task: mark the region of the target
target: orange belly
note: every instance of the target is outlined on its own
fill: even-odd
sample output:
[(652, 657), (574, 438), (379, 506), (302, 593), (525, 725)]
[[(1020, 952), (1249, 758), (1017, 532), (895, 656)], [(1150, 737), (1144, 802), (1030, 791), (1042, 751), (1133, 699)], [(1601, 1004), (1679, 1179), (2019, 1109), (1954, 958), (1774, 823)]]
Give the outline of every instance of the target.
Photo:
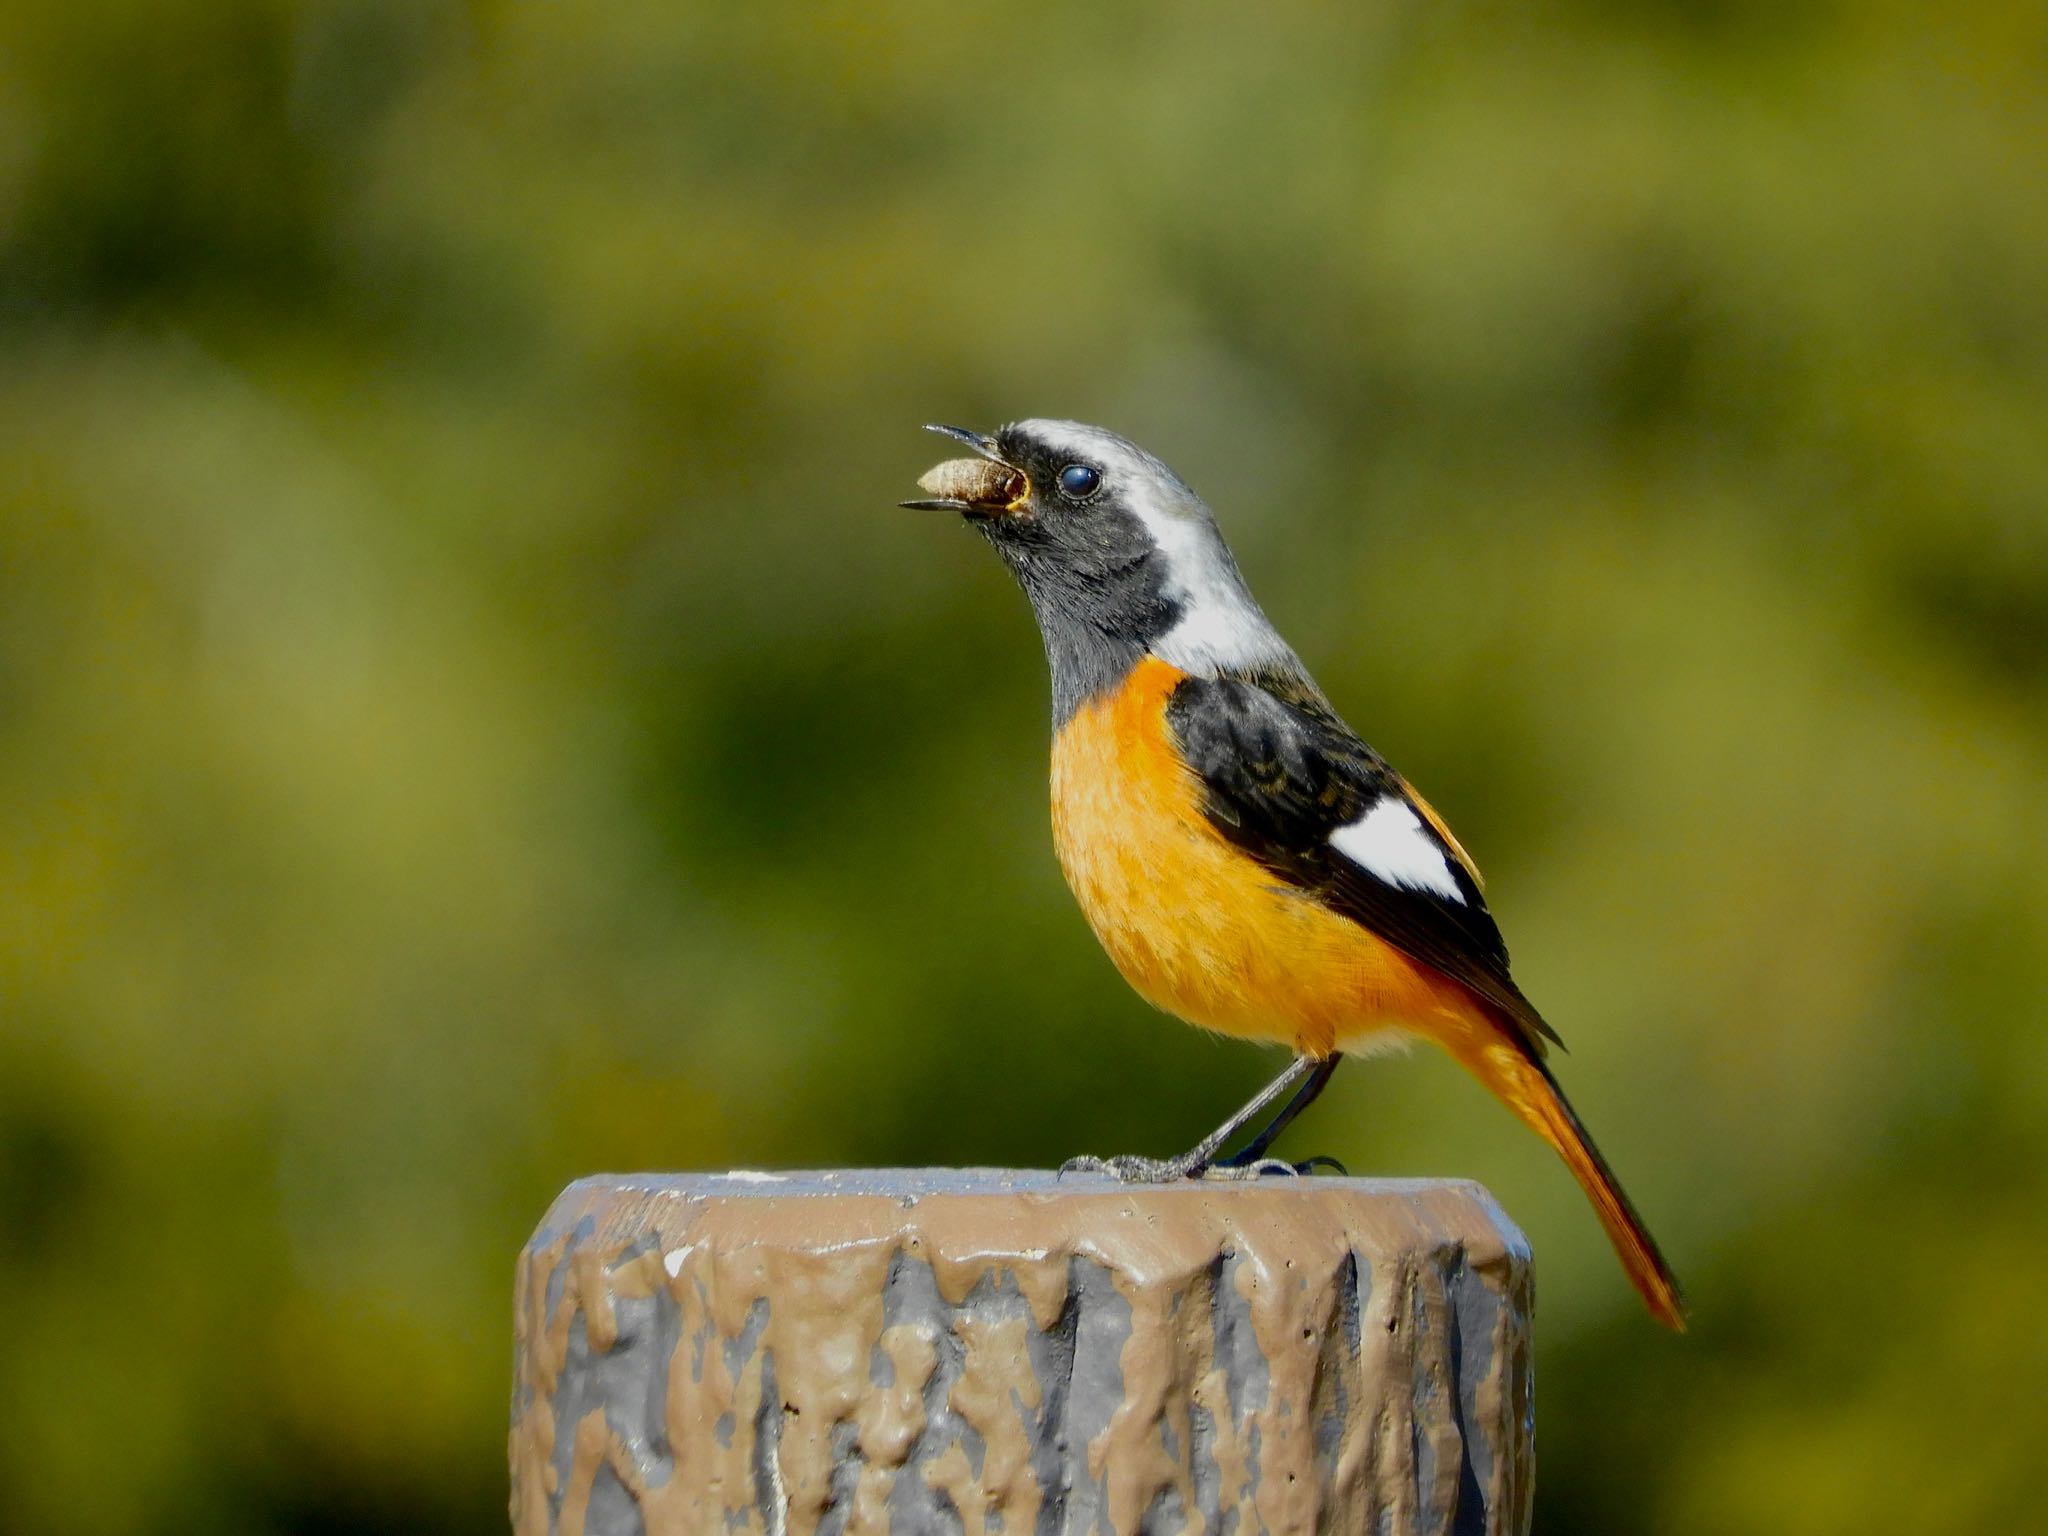
[(1058, 859), (1090, 925), (1127, 981), (1152, 1004), (1195, 1025), (1235, 1036), (1277, 1041), (1314, 1056), (1366, 1049), (1403, 1027), (1453, 1046), (1492, 1031), (1482, 1007), (1469, 992), (1268, 872), (1214, 831), (1202, 812), (1202, 787), (1177, 754), (1165, 717), (1166, 701), (1184, 674), (1164, 662), (1147, 658), (1119, 689), (1079, 710), (1055, 737), (1051, 774), (1054, 835)]

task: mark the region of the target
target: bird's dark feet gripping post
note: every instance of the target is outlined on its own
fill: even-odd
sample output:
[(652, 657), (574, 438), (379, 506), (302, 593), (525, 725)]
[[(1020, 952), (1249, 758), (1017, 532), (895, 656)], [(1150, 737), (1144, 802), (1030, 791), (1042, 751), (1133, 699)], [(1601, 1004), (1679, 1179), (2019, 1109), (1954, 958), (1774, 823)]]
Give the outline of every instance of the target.
[[(1167, 1183), (1187, 1178), (1246, 1179), (1268, 1174), (1304, 1175), (1319, 1167), (1328, 1167), (1341, 1174), (1346, 1170), (1334, 1158), (1316, 1156), (1297, 1164), (1265, 1156), (1282, 1131), (1323, 1091), (1342, 1057), (1334, 1052), (1324, 1059), (1300, 1055), (1269, 1084), (1188, 1152), (1166, 1160), (1127, 1154), (1106, 1158), (1079, 1155), (1063, 1164), (1059, 1173), (1086, 1172), (1106, 1174), (1126, 1183)], [(1228, 1141), (1290, 1089), (1296, 1090), (1272, 1119), (1248, 1144), (1227, 1158), (1217, 1155)]]

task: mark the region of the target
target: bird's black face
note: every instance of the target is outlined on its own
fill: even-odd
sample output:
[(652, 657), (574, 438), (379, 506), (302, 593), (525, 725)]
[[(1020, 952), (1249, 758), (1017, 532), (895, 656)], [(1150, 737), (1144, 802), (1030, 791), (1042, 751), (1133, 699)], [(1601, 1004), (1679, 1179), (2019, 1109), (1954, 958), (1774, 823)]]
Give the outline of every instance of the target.
[(1079, 703), (1116, 683), (1181, 616), (1181, 606), (1169, 593), (1169, 563), (1140, 510), (1147, 497), (1156, 504), (1164, 482), (1189, 494), (1155, 459), (1109, 433), (1034, 422), (1005, 427), (990, 437), (950, 426), (933, 429), (967, 442), (978, 457), (939, 465), (919, 482), (933, 497), (904, 505), (959, 512), (987, 538), (1022, 584), (1039, 622), (1053, 673), (1056, 719), (1063, 720)]
[[(949, 461), (926, 473), (919, 485), (933, 494), (929, 499), (901, 502), (904, 507), (958, 511), (974, 522), (989, 523), (1019, 519), (1028, 521), (1050, 513), (1071, 513), (1115, 497), (1104, 497), (1113, 476), (1103, 463), (1112, 455), (1088, 450), (1111, 447), (1111, 439), (1098, 444), (1052, 442), (1032, 430), (1036, 423), (1009, 426), (990, 436), (959, 427), (933, 426), (926, 428), (966, 443), (978, 457)], [(1139, 451), (1114, 439), (1132, 455)]]
[(1120, 682), (1148, 654), (1192, 676), (1244, 674), (1307, 676), (1252, 599), (1208, 509), (1187, 485), (1157, 458), (1115, 433), (1071, 421), (1027, 420), (987, 436), (960, 428), (933, 428), (970, 446), (976, 457), (938, 465), (919, 482), (931, 498), (904, 505), (957, 511), (981, 531), (1017, 576), (1033, 606), (1051, 663), (1056, 723)]

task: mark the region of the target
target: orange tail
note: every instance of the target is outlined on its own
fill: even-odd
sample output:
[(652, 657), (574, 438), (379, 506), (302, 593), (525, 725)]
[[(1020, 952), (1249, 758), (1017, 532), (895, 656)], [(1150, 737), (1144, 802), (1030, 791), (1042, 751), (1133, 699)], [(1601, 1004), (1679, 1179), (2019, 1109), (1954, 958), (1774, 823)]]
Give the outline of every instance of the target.
[(1657, 1320), (1677, 1332), (1686, 1330), (1686, 1304), (1671, 1269), (1613, 1173), (1543, 1062), (1504, 1040), (1487, 1043), (1468, 1064), (1509, 1107), (1557, 1151), (1588, 1196), (1628, 1276)]

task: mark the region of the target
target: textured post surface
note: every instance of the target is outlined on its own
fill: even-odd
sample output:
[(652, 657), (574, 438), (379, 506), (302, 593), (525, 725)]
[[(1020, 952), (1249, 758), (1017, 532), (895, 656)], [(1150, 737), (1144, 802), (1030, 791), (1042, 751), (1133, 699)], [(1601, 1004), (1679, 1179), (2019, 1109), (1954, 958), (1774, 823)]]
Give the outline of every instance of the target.
[(695, 1536), (699, 1533), (1169, 1533), (1522, 1533), (1528, 1525), (1533, 1470), (1529, 1248), (1484, 1190), (1470, 1183), (1312, 1178), (1126, 1188), (1099, 1178), (988, 1170), (883, 1170), (823, 1174), (603, 1176), (576, 1182), (557, 1200), (521, 1257), (517, 1281), (517, 1357), (510, 1443), (513, 1524), (518, 1536)]

